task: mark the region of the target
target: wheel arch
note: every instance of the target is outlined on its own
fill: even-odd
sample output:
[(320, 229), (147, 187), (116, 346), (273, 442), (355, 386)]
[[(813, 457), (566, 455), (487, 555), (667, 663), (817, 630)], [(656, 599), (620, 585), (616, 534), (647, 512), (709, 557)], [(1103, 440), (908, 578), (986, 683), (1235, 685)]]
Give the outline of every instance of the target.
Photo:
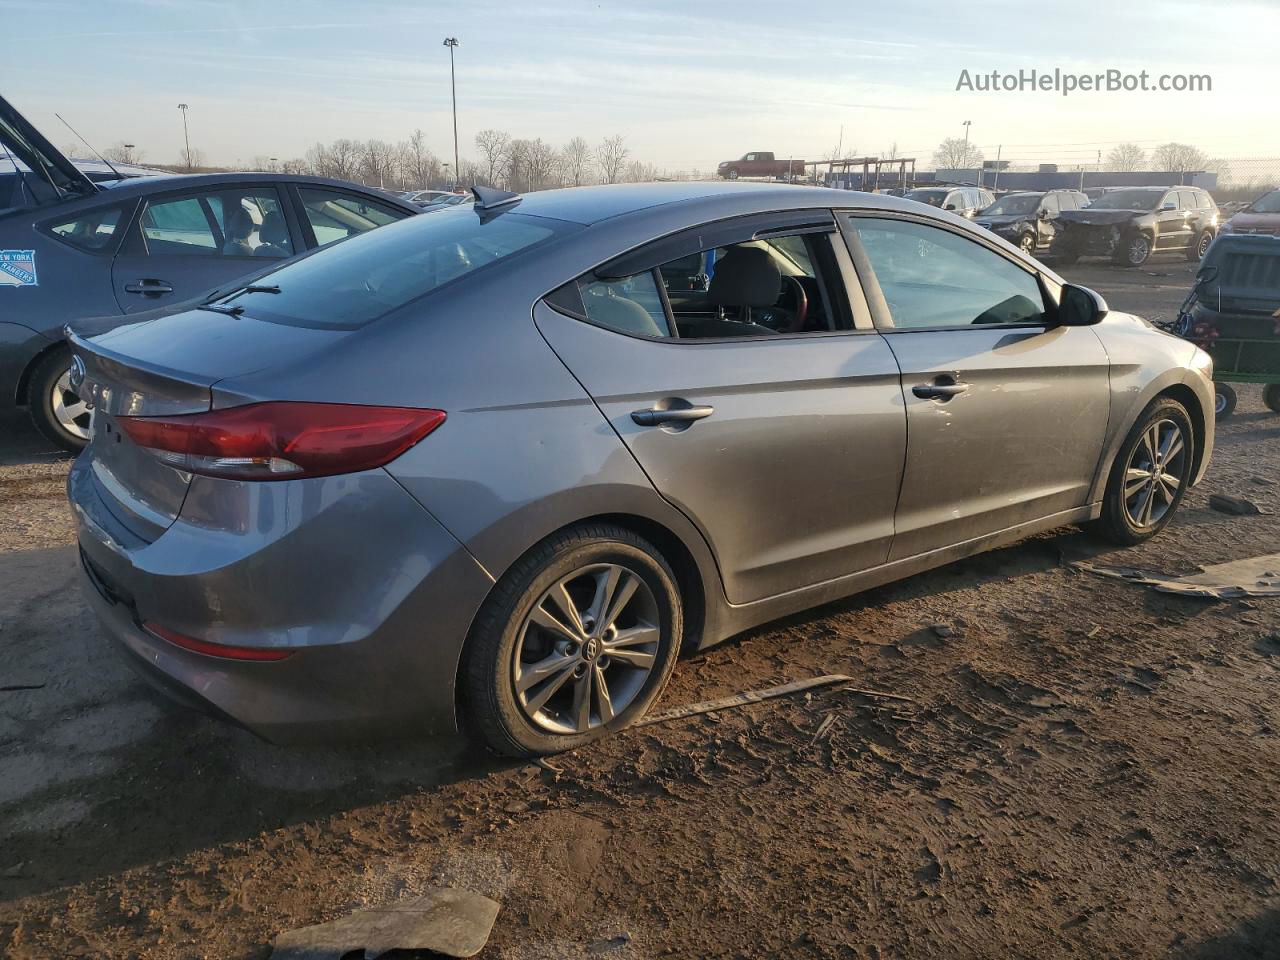
[(1193, 432), (1193, 463), (1191, 476), (1198, 479), (1201, 474), (1206, 449), (1207, 433), (1207, 416), (1200, 398), (1186, 383), (1174, 383), (1162, 389), (1153, 399), (1167, 397), (1180, 403), (1186, 410), (1191, 421)]
[(67, 343), (63, 340), (58, 340), (41, 349), (38, 353), (31, 357), (22, 371), (16, 383), (13, 400), (15, 406), (26, 407), (31, 378), (36, 368), (48, 357), (56, 351), (69, 349)]

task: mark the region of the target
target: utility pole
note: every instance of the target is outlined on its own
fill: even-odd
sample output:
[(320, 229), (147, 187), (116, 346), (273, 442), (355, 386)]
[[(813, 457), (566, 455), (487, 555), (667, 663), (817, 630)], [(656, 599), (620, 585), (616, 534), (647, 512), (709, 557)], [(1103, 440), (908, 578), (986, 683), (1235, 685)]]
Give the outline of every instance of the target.
[(189, 141), (187, 118), (188, 104), (181, 103), (176, 106), (182, 111), (184, 134), (185, 156), (185, 163), (189, 173), (191, 170), (191, 155)]
[(1002, 145), (998, 145), (996, 165), (994, 176), (993, 191), (998, 188), (998, 182), (1001, 165)]
[[(444, 40), (443, 45), (449, 48), (451, 72), (451, 87), (455, 156), (454, 167), (455, 179), (460, 176), (457, 123), (456, 90), (456, 77), (454, 65), (454, 50), (458, 45), (458, 39), (450, 37)], [(455, 183), (455, 188), (459, 184)]]

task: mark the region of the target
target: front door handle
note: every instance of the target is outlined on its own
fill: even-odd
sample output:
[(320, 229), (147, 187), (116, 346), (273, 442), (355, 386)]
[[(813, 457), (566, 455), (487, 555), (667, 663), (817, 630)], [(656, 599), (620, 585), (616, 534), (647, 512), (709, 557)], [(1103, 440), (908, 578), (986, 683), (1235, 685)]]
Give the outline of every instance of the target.
[(921, 399), (939, 400), (944, 402), (968, 390), (968, 384), (956, 380), (950, 377), (940, 378), (932, 383), (915, 385), (912, 389), (913, 395)]
[(666, 409), (654, 408), (632, 411), (631, 418), (637, 424), (643, 426), (659, 426), (669, 424), (688, 424), (712, 415), (714, 408), (710, 406), (696, 406), (689, 405), (672, 407)]
[(124, 291), (130, 293), (155, 295), (172, 293), (174, 288), (168, 283), (164, 281), (151, 279), (141, 279), (124, 285)]

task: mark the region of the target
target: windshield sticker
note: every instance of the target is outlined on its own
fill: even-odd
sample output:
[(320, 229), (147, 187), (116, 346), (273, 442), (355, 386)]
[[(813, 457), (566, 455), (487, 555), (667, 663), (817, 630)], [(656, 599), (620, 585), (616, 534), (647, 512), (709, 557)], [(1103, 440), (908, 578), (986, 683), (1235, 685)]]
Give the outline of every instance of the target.
[(37, 286), (37, 276), (34, 250), (0, 250), (0, 286)]

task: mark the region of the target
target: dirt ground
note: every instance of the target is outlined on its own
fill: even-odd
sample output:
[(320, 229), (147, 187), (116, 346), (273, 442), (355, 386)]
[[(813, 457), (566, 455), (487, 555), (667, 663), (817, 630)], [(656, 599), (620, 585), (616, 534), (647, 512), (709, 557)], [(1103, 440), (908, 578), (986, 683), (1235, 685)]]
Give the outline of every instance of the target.
[[(812, 957), (831, 958), (1280, 958), (1280, 599), (1209, 601), (1166, 595), (1071, 568), (1077, 557), (1180, 575), (1203, 565), (1275, 551), (1280, 537), (1280, 421), (1245, 387), (1237, 414), (1221, 425), (1212, 470), (1162, 537), (1130, 551), (1102, 547), (1071, 527), (758, 629), (681, 665), (662, 702), (667, 707), (826, 673), (850, 674), (859, 686), (911, 698), (879, 699), (838, 687), (633, 731), (541, 766), (499, 763), (450, 740), (342, 748), (273, 748), (234, 728), (156, 701), (106, 646), (77, 595), (74, 554), (61, 486), (67, 462), (49, 454), (14, 414), (0, 419), (0, 929), (4, 957), (264, 958), (276, 933), (447, 882), (497, 897), (503, 906), (484, 958)], [(1154, 262), (1141, 272), (1084, 264), (1068, 274), (1101, 290), (1115, 308), (1169, 317), (1191, 280), (1188, 264)], [(1229, 517), (1206, 507), (1213, 491), (1250, 498), (1267, 514)]]

